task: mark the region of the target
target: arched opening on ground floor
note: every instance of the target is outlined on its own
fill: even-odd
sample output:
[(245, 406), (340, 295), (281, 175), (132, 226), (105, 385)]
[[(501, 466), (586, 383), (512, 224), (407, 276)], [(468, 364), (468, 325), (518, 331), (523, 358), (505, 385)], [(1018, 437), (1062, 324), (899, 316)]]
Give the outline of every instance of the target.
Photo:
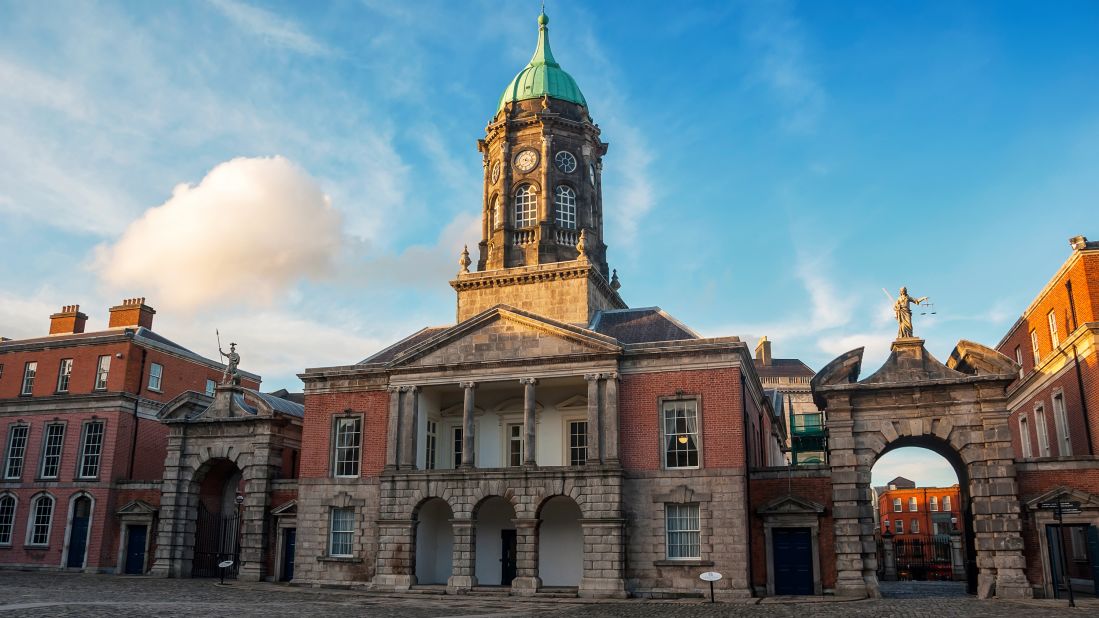
[(951, 445), (933, 436), (909, 436), (900, 438), (886, 446), (874, 461), (871, 470), (874, 522), (874, 537), (877, 554), (877, 574), (883, 596), (951, 596), (976, 592), (975, 536), (967, 465)]
[(544, 587), (578, 587), (583, 573), (583, 533), (581, 523), (582, 513), (578, 505), (572, 498), (565, 496), (555, 496), (546, 500), (541, 507), (539, 513), (538, 544), (538, 575)]
[(67, 524), (67, 533), (65, 549), (65, 564), (65, 568), (82, 569), (86, 566), (90, 532), (90, 528), (94, 506), (94, 499), (88, 494), (80, 493), (71, 497), (69, 512), (70, 518)]
[(227, 561), (232, 561), (232, 565), (224, 568), (226, 577), (236, 577), (240, 564), (240, 540), (241, 520), (240, 507), (244, 500), (242, 472), (230, 459), (218, 458), (207, 462), (196, 472), (192, 484), (196, 487), (198, 502), (196, 510), (195, 537), (191, 576), (196, 577), (219, 577), (223, 568), (218, 566)]
[(447, 584), (452, 574), (453, 544), (452, 509), (446, 501), (440, 498), (431, 498), (422, 503), (414, 516), (416, 521), (415, 536), (415, 569), (416, 583), (424, 585)]
[(475, 576), (479, 585), (492, 586), (510, 586), (516, 576), (517, 564), (517, 534), (514, 522), (516, 514), (512, 504), (500, 496), (492, 496), (484, 500), (474, 509), (473, 516), (476, 522), (475, 535)]

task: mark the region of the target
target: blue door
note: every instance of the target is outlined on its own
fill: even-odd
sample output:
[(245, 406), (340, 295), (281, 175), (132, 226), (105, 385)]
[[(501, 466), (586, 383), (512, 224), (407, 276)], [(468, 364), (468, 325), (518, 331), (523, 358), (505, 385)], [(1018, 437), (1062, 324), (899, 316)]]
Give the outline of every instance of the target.
[(287, 528), (284, 533), (284, 543), (283, 566), (280, 579), (283, 581), (290, 581), (293, 579), (294, 567), (294, 560), (296, 540), (296, 528)]
[(91, 502), (89, 498), (81, 497), (74, 502), (73, 517), (71, 523), (69, 545), (66, 566), (70, 568), (80, 568), (84, 566), (89, 524), (91, 513)]
[(812, 561), (811, 533), (809, 528), (775, 528), (772, 530), (774, 573), (775, 579), (774, 586), (776, 595), (814, 595), (814, 577)]
[(127, 549), (125, 561), (125, 574), (132, 575), (140, 575), (144, 573), (147, 535), (147, 526), (143, 525), (129, 525), (127, 528)]

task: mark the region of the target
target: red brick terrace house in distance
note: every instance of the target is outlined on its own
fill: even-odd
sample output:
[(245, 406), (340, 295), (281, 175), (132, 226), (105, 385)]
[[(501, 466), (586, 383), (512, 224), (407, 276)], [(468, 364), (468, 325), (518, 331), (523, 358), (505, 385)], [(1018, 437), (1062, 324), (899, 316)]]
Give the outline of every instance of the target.
[[(225, 366), (196, 354), (152, 331), (154, 310), (138, 297), (111, 308), (106, 330), (84, 332), (88, 318), (77, 305), (66, 306), (50, 317), (49, 336), (0, 342), (0, 474), (0, 567), (38, 568), (140, 573), (149, 569), (165, 456), (167, 428), (156, 419), (161, 406), (184, 391), (212, 392)], [(260, 376), (244, 374), (244, 383), (258, 388)]]
[[(1074, 588), (1099, 595), (1099, 579), (1095, 575), (1099, 552), (1099, 460), (1096, 449), (1099, 438), (1099, 243), (1080, 236), (1070, 239), (1071, 254), (999, 343), (998, 350), (1020, 364), (1019, 378), (1009, 389), (1012, 440), (1015, 451), (1020, 494), (1023, 504), (1028, 579), (1038, 595), (1051, 596), (1063, 580), (1063, 564), (1068, 564)], [(1040, 503), (1059, 499), (1082, 503), (1082, 513), (1065, 516), (1065, 560), (1060, 560), (1052, 511), (1038, 509)]]

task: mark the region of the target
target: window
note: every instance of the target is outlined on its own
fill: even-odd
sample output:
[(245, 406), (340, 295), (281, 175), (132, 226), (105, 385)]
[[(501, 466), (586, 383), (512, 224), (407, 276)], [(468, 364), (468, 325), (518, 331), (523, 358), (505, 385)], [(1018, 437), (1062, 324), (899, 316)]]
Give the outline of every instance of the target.
[(94, 390), (105, 390), (107, 387), (107, 383), (110, 366), (111, 358), (109, 355), (98, 356), (98, 360), (95, 381)]
[(425, 460), (425, 465), (426, 469), (436, 469), (437, 435), (437, 422), (429, 419), (426, 424), (426, 437)]
[(361, 417), (342, 417), (335, 420), (334, 475), (338, 477), (357, 477), (359, 473), (361, 435)]
[(1021, 380), (1024, 376), (1023, 361), (1023, 357), (1022, 353), (1021, 346), (1015, 346), (1015, 359), (1019, 367), (1018, 373)]
[(951, 496), (943, 496), (943, 511), (951, 511)]
[(4, 479), (17, 479), (21, 477), (28, 436), (29, 428), (27, 425), (9, 425), (9, 430), (8, 441), (6, 451), (4, 475)]
[(5, 495), (0, 495), (0, 545), (11, 545), (14, 526), (14, 522), (16, 506), (16, 501), (13, 495), (7, 494)]
[(587, 454), (587, 424), (586, 420), (575, 420), (567, 422), (568, 428), (569, 450), (568, 454), (570, 466), (581, 466), (586, 464)]
[(569, 187), (564, 185), (558, 185), (555, 190), (555, 198), (554, 200), (557, 226), (567, 229), (576, 229), (577, 220), (576, 195), (574, 191)]
[(665, 507), (667, 538), (667, 559), (701, 559), (700, 527), (699, 504), (685, 504), (667, 503)]
[(1040, 356), (1039, 349), (1038, 338), (1037, 334), (1035, 330), (1031, 330), (1030, 333), (1033, 356), (1035, 368), (1036, 370), (1040, 362)]
[(1051, 457), (1051, 452), (1048, 437), (1048, 430), (1043, 406), (1040, 404), (1035, 407), (1035, 421), (1038, 440), (1038, 457)]
[(66, 393), (69, 389), (69, 385), (73, 364), (73, 359), (61, 359), (59, 367), (57, 385), (56, 389), (58, 393)]
[(37, 362), (32, 361), (25, 364), (24, 376), (23, 379), (21, 393), (23, 395), (31, 395), (33, 390), (37, 367)]
[(895, 522), (895, 534), (902, 534), (905, 532), (904, 523), (904, 519), (897, 519)]
[(161, 389), (163, 369), (162, 365), (155, 363), (151, 363), (149, 377), (148, 388), (154, 391), (158, 391)]
[(205, 383), (205, 392), (206, 396), (213, 397), (215, 394), (217, 384), (215, 380), (211, 379), (207, 379)]
[(332, 508), (330, 518), (329, 555), (333, 557), (352, 557), (352, 543), (354, 520), (354, 510), (350, 508)]
[(893, 498), (893, 512), (902, 512), (902, 502), (900, 498)]
[(522, 228), (533, 226), (536, 221), (536, 212), (537, 208), (535, 191), (533, 187), (525, 184), (519, 187), (515, 195), (515, 227)]
[(911, 534), (919, 534), (919, 519), (912, 519), (910, 523), (911, 523)]
[(49, 541), (54, 503), (54, 499), (48, 495), (40, 495), (32, 502), (27, 534), (27, 545), (47, 545)]
[(699, 466), (698, 441), (697, 409), (695, 400), (676, 400), (664, 402), (663, 411), (666, 464), (666, 468), (690, 468)]
[(930, 497), (929, 508), (930, 511), (938, 511), (938, 498), (934, 496)]
[(79, 478), (94, 478), (98, 476), (100, 459), (103, 444), (104, 432), (104, 424), (101, 420), (84, 423), (81, 445), (78, 473)]
[(883, 528), (884, 532), (888, 533), (890, 530), (890, 520), (886, 518), (883, 522)]
[(1055, 311), (1051, 310), (1047, 315), (1047, 319), (1050, 333), (1052, 349), (1056, 349), (1059, 345), (1059, 339)]
[(523, 461), (523, 450), (524, 445), (523, 436), (523, 426), (520, 424), (508, 424), (507, 429), (507, 466), (512, 467), (522, 466)]
[(1053, 396), (1053, 408), (1055, 419), (1055, 427), (1057, 434), (1059, 452), (1058, 456), (1072, 456), (1072, 451), (1071, 438), (1065, 409), (1063, 393), (1058, 393)]
[(452, 441), (453, 467), (457, 469), (462, 462), (463, 450), (463, 428), (460, 426), (452, 428)]
[(491, 203), (490, 209), (492, 225), (492, 229), (498, 229), (503, 224), (498, 196), (493, 196)]
[(916, 497), (910, 497), (908, 501), (908, 509), (910, 512), (914, 512), (918, 511), (917, 502)]
[(1033, 456), (1030, 436), (1028, 419), (1026, 414), (1022, 413), (1019, 418), (1019, 428), (1021, 449), (1023, 458), (1029, 458)]
[(42, 457), (39, 478), (57, 478), (59, 473), (63, 446), (65, 425), (60, 423), (51, 423), (46, 425), (45, 439), (43, 444)]

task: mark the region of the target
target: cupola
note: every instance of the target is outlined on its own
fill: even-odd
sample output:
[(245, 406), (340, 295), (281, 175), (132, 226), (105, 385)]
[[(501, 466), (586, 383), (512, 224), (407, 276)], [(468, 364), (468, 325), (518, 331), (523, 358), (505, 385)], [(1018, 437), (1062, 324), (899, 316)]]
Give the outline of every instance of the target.
[(501, 97), (497, 111), (503, 110), (509, 102), (543, 98), (543, 96), (566, 101), (587, 107), (586, 101), (576, 82), (556, 61), (551, 50), (548, 35), (548, 17), (544, 12), (538, 16), (539, 31), (537, 46), (532, 59), (515, 77), (509, 84)]

